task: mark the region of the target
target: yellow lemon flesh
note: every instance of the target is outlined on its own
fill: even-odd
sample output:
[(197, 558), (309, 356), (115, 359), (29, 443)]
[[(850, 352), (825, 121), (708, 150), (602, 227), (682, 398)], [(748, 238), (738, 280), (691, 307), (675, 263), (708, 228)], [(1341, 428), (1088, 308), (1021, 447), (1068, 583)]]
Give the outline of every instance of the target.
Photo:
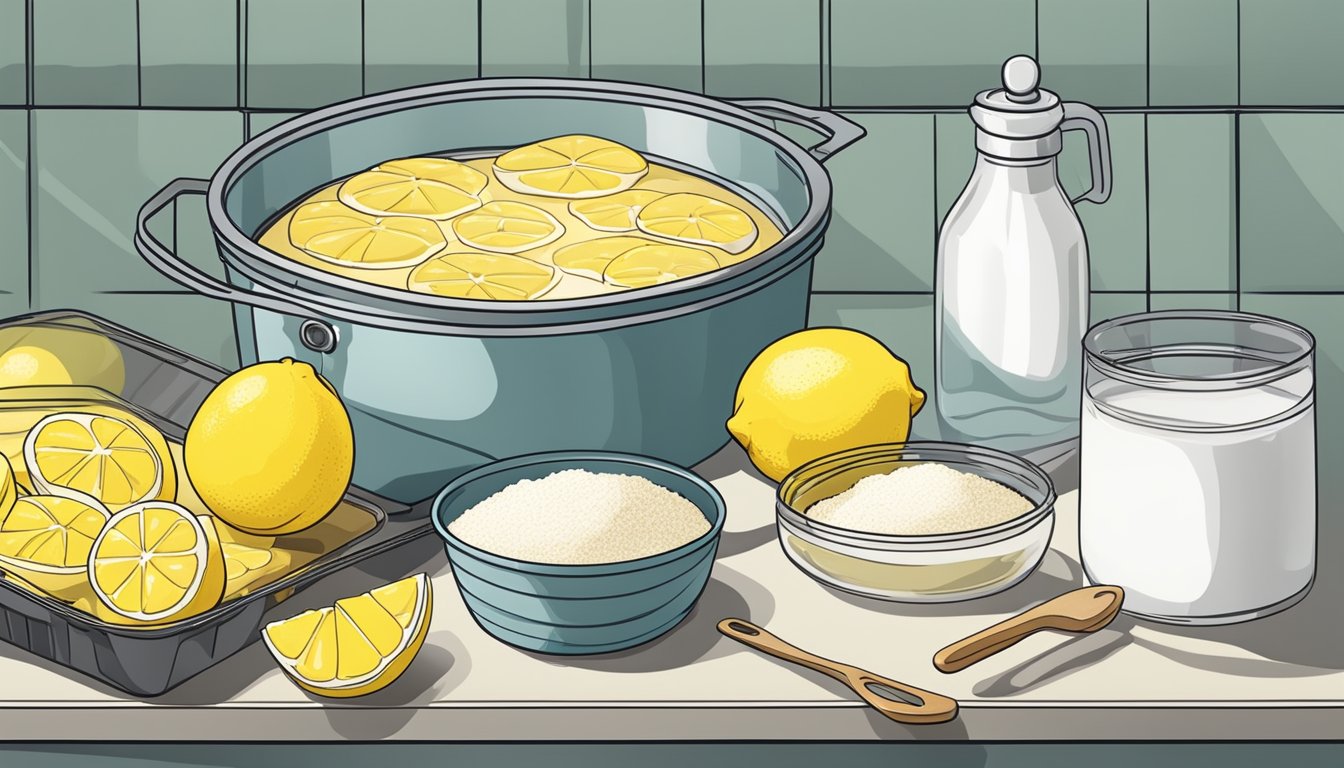
[(347, 267), (369, 269), (393, 269), (417, 265), (443, 249), (447, 243), (444, 234), (435, 221), (405, 216), (381, 217), (354, 210), (339, 201), (323, 201), (301, 205), (292, 215), (289, 226), (289, 237), (294, 246), (325, 262)]
[(129, 507), (112, 516), (93, 543), (87, 565), (88, 579), (98, 600), (96, 615), (118, 623), (157, 624), (181, 620), (213, 608), (222, 600), (225, 582), (225, 565), (213, 520), (206, 516), (197, 517), (181, 506), (169, 502), (151, 501)]
[(24, 460), (32, 486), (39, 493), (72, 497), (112, 511), (146, 500), (172, 500), (176, 491), (176, 476), (168, 446), (161, 433), (143, 420), (112, 415), (112, 408), (103, 412), (64, 412), (50, 415), (38, 422), (28, 433), (23, 450)]
[(493, 168), (496, 178), (509, 189), (519, 193), (566, 198), (588, 198), (604, 196), (627, 189), (648, 173), (648, 163), (639, 153), (616, 142), (588, 135), (566, 135), (545, 140), (511, 150), (495, 159)]
[(617, 257), (628, 251), (641, 246), (656, 245), (655, 241), (640, 237), (626, 236), (613, 236), (579, 242), (556, 250), (553, 259), (554, 265), (565, 272), (601, 281), (608, 265)]
[(0, 387), (63, 385), (75, 384), (98, 387), (118, 395), (123, 388), (125, 374), (123, 356), (115, 343), (97, 331), (60, 326), (27, 326), (0, 329)]
[(764, 474), (777, 482), (806, 462), (825, 455), (865, 445), (907, 440), (911, 421), (925, 402), (925, 394), (913, 383), (908, 365), (875, 339), (857, 331), (834, 328), (816, 328), (795, 333), (771, 344), (752, 361), (738, 385), (734, 413), (727, 423), (728, 430), (746, 450), (751, 461)]
[(376, 216), (400, 215), (446, 220), (481, 206), (479, 195), (489, 181), (485, 174), (457, 161), (441, 158), (419, 157), (387, 162), (350, 178), (341, 185), (338, 195), (341, 202), (354, 209)]
[(435, 258), (418, 267), (409, 275), (407, 286), (412, 291), (456, 298), (499, 300), (524, 300), (536, 298), (552, 289), (558, 281), (558, 274), (552, 267), (518, 256), (472, 252), (446, 254)]
[(563, 225), (553, 216), (540, 208), (524, 203), (508, 201), (500, 201), (486, 204), (477, 210), (454, 219), (451, 229), (466, 246), (486, 251), (512, 254), (546, 245), (561, 237), (565, 231)]
[(350, 419), (334, 388), (308, 364), (287, 358), (280, 361), (260, 363), (239, 370), (220, 382), (199, 407), (188, 428), (184, 448), (184, 463), (191, 484), (208, 509), (229, 526), (256, 535), (275, 536), (303, 530), (321, 521), (338, 505), (348, 487), (353, 469), (354, 443)]
[(229, 531), (226, 526), (217, 525), (225, 567), (225, 598), (246, 595), (259, 584), (265, 582), (274, 575), (287, 572), (291, 561), (291, 555), (287, 550), (274, 547), (275, 539), (271, 537), (255, 537), (245, 533)]
[(423, 645), (432, 616), (432, 589), (427, 576), (421, 573), (356, 596), (339, 600), (332, 606), (310, 611), (266, 625), (262, 633), (267, 648), (286, 674), (299, 686), (316, 694), (329, 697), (355, 697), (375, 692), (395, 681), (409, 665)]
[(708, 252), (694, 248), (664, 244), (641, 246), (625, 251), (610, 262), (603, 272), (603, 280), (609, 284), (627, 288), (640, 288), (658, 285), (715, 270), (719, 267), (717, 260)]
[(110, 517), (106, 511), (75, 499), (53, 496), (28, 496), (14, 500), (7, 511), (0, 514), (0, 569), (11, 573), (45, 593), (62, 600), (69, 599), (85, 591), (87, 587), (87, 564), (93, 543)]
[(637, 225), (640, 230), (649, 234), (689, 243), (716, 247), (734, 254), (744, 252), (757, 238), (757, 229), (749, 214), (741, 209), (716, 199), (692, 193), (677, 193), (662, 197), (646, 205), (637, 215)]
[(636, 223), (637, 216), (646, 205), (664, 196), (666, 193), (640, 189), (625, 191), (599, 198), (573, 201), (567, 206), (570, 213), (595, 230), (615, 232), (633, 231), (637, 228)]

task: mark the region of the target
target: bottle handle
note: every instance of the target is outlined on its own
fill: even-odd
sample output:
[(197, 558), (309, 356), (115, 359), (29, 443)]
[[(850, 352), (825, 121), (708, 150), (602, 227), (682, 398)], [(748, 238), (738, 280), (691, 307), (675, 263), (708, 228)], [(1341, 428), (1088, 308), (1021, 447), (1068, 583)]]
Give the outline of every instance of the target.
[(1108, 132), (1105, 120), (1099, 112), (1089, 105), (1075, 102), (1066, 102), (1062, 104), (1064, 117), (1060, 126), (1063, 131), (1080, 130), (1086, 133), (1089, 147), (1090, 167), (1092, 185), (1087, 191), (1072, 199), (1073, 204), (1085, 201), (1101, 204), (1108, 200), (1111, 190), (1111, 158)]

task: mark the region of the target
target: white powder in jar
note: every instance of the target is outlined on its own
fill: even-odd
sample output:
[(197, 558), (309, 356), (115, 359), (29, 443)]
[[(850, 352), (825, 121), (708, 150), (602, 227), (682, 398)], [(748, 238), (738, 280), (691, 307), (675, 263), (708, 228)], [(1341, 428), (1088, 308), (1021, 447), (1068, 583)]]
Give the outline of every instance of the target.
[(1029, 500), (1003, 484), (938, 463), (924, 463), (899, 468), (890, 473), (865, 477), (848, 490), (813, 504), (805, 513), (808, 517), (830, 525), (857, 531), (896, 535), (919, 535), (963, 532), (1000, 524), (1028, 512), (1034, 506)]
[(526, 561), (553, 564), (596, 564), (633, 560), (669, 551), (695, 540), (710, 529), (710, 523), (695, 505), (677, 493), (638, 476), (571, 469), (553, 473), (543, 478), (515, 482), (467, 510), (447, 527), (451, 533), (470, 545), (498, 555)]

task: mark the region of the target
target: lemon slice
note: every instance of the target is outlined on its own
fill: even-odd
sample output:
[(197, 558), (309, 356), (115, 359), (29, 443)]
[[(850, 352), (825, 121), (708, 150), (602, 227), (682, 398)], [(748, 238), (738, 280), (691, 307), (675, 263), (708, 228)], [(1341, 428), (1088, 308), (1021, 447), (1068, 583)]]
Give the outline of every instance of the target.
[(655, 241), (640, 237), (628, 236), (613, 236), (578, 242), (556, 250), (553, 259), (555, 266), (566, 272), (600, 281), (607, 266), (618, 256), (634, 248), (649, 245), (658, 245)]
[(217, 523), (221, 541), (221, 550), (225, 566), (225, 599), (245, 595), (259, 586), (269, 583), (274, 577), (286, 572), (291, 561), (290, 552), (274, 547), (274, 539), (270, 537), (255, 537), (245, 533), (228, 531)]
[(0, 569), (13, 572), (27, 582), (57, 599), (68, 599), (87, 587), (87, 564), (93, 543), (109, 519), (107, 511), (79, 500), (56, 496), (28, 496), (17, 500), (0, 518)]
[(289, 224), (289, 237), (294, 246), (323, 261), (342, 266), (366, 269), (392, 269), (416, 265), (443, 249), (447, 243), (444, 235), (435, 221), (405, 216), (380, 217), (354, 210), (337, 200), (304, 204), (294, 211)]
[(563, 226), (554, 216), (542, 209), (525, 203), (506, 201), (490, 202), (476, 211), (455, 219), (452, 224), (453, 231), (466, 246), (482, 250), (505, 253), (516, 253), (546, 245), (561, 237), (565, 231)]
[(184, 619), (214, 607), (222, 600), (225, 582), (225, 564), (213, 520), (206, 516), (196, 517), (184, 508), (171, 502), (151, 501), (129, 507), (112, 516), (93, 542), (87, 563), (88, 578), (101, 605), (117, 618), (139, 624), (153, 624)]
[(695, 248), (666, 244), (655, 244), (637, 247), (620, 254), (609, 263), (603, 273), (603, 280), (609, 284), (626, 288), (643, 288), (670, 282), (717, 269), (719, 265), (716, 259), (708, 252)]
[(142, 501), (175, 498), (176, 474), (166, 441), (158, 430), (147, 423), (104, 413), (63, 412), (46, 416), (30, 430), (24, 442), (23, 455), (32, 485), (38, 493), (70, 497), (114, 511)]
[(514, 149), (495, 159), (493, 169), (496, 177), (508, 188), (521, 193), (564, 198), (584, 198), (599, 197), (628, 189), (648, 172), (648, 164), (639, 153), (618, 143), (589, 135), (570, 135), (552, 138)]
[(665, 195), (666, 193), (640, 189), (621, 192), (596, 199), (573, 201), (567, 206), (570, 213), (592, 228), (600, 231), (621, 232), (636, 230), (636, 216), (645, 206)]
[(341, 202), (354, 209), (377, 216), (397, 215), (423, 217), (438, 220), (446, 220), (481, 206), (479, 195), (488, 183), (488, 176), (458, 161), (441, 158), (417, 157), (386, 162), (350, 178), (341, 185), (338, 195)]
[(500, 300), (524, 300), (536, 298), (546, 293), (558, 282), (559, 274), (554, 268), (519, 256), (473, 252), (461, 252), (441, 255), (415, 268), (408, 277), (407, 287), (412, 291), (456, 298)]
[(757, 238), (757, 229), (751, 218), (745, 211), (713, 198), (692, 193), (677, 193), (665, 196), (646, 205), (637, 215), (637, 227), (646, 233), (685, 242), (716, 247), (734, 254), (744, 252)]
[(403, 673), (423, 645), (432, 616), (432, 587), (426, 574), (421, 573), (362, 594), (338, 600), (335, 605), (305, 612), (294, 617), (269, 624), (261, 631), (266, 646), (286, 674), (299, 686), (316, 694), (329, 697), (351, 697), (365, 695), (386, 687)]

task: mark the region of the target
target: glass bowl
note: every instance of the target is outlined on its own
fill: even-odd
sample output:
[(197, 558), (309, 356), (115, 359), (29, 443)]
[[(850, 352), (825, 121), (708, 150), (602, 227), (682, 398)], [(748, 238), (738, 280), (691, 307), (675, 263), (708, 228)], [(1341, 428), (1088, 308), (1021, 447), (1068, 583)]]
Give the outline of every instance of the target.
[[(776, 499), (778, 536), (786, 557), (812, 578), (835, 589), (872, 598), (905, 602), (949, 602), (977, 598), (1000, 592), (1020, 582), (1038, 566), (1048, 546), (1053, 529), (1056, 495), (1049, 475), (1032, 463), (1002, 451), (969, 445), (929, 441), (868, 445), (816, 459), (791, 472), (781, 483)], [(803, 513), (814, 504), (851, 488), (862, 478), (921, 463), (939, 463), (1001, 483), (1029, 499), (1033, 508), (1017, 517), (989, 527), (943, 534), (897, 535), (850, 530), (812, 519)]]

